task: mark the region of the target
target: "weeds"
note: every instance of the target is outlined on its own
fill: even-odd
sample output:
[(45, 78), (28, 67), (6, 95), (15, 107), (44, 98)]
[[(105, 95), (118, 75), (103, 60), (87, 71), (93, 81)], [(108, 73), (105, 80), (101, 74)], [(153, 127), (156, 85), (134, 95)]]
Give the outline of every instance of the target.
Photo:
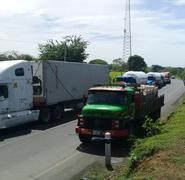
[(144, 130), (144, 134), (146, 137), (150, 137), (158, 134), (162, 132), (162, 125), (164, 125), (159, 118), (157, 121), (155, 121), (152, 119), (148, 117), (146, 117), (146, 119), (142, 126), (143, 130)]

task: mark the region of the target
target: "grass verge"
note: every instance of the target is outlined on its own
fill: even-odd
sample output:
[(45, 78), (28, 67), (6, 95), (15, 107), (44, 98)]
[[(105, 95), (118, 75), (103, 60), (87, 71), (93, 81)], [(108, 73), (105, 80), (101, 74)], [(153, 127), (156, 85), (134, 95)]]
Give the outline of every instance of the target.
[(164, 125), (163, 130), (161, 134), (146, 138), (137, 140), (131, 152), (130, 159), (128, 163), (127, 173), (126, 171), (127, 176), (121, 176), (118, 180), (125, 179), (181, 179), (185, 179), (185, 99), (184, 103), (178, 108), (176, 112), (172, 113), (167, 124)]

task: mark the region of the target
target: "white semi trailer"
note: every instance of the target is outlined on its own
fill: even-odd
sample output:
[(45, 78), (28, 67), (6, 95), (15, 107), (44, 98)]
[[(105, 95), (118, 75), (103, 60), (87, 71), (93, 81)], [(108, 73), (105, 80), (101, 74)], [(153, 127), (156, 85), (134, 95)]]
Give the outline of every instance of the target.
[(76, 63), (52, 61), (46, 61), (30, 62), (22, 60), (13, 60), (11, 61), (1, 61), (0, 64), (0, 129), (11, 127), (31, 121), (35, 121), (40, 120), (47, 122), (48, 121), (60, 119), (65, 107), (77, 107), (79, 103), (83, 103), (83, 101), (87, 94), (87, 89), (95, 85), (100, 84), (104, 84), (108, 83), (108, 66), (98, 65), (92, 65), (81, 63)]

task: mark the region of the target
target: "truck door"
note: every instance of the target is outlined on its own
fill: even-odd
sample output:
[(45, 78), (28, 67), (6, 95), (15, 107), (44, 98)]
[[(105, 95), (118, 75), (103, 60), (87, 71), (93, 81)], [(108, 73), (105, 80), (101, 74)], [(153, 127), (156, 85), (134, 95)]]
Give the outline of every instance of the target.
[(9, 102), (10, 110), (11, 112), (22, 111), (30, 109), (32, 105), (33, 91), (31, 82), (32, 78), (31, 69), (31, 65), (30, 67), (28, 63), (26, 68), (25, 66), (15, 69), (15, 76), (12, 83), (11, 84), (9, 89), (11, 102)]
[(9, 110), (9, 105), (8, 90), (8, 85), (6, 84), (0, 84), (0, 113), (7, 113)]

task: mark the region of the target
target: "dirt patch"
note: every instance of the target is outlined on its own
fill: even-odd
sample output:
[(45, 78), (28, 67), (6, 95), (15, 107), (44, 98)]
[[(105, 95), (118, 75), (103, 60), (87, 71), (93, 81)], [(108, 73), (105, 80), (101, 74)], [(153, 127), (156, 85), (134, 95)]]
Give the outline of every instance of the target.
[(171, 150), (169, 151), (163, 151), (159, 152), (153, 156), (145, 159), (143, 161), (137, 168), (135, 171), (134, 179), (154, 179), (159, 180), (157, 179), (164, 180), (184, 180), (185, 178), (185, 162), (183, 165), (183, 161), (181, 162), (182, 159), (180, 157), (182, 153), (185, 153), (185, 148), (176, 149), (179, 151), (174, 150), (176, 151)]

